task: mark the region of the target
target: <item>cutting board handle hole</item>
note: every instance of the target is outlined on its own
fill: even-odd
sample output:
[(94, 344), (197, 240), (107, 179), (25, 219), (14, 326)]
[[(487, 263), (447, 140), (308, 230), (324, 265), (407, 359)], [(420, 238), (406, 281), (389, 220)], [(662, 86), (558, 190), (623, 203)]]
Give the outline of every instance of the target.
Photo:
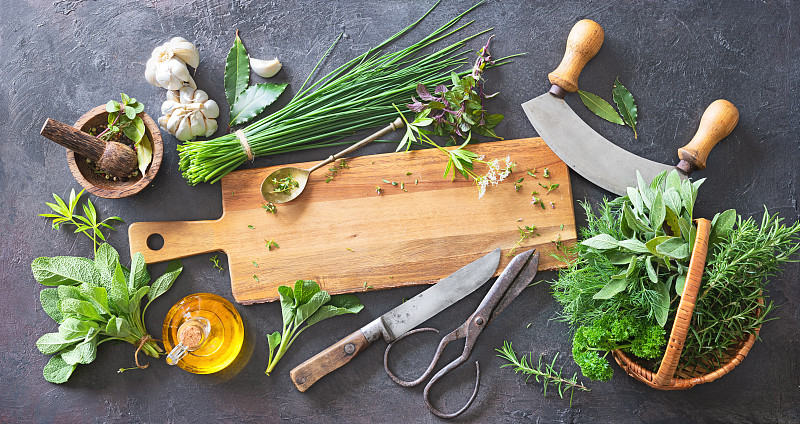
[(147, 246), (150, 250), (157, 251), (164, 247), (164, 239), (162, 235), (155, 233), (157, 234), (152, 234), (146, 239)]

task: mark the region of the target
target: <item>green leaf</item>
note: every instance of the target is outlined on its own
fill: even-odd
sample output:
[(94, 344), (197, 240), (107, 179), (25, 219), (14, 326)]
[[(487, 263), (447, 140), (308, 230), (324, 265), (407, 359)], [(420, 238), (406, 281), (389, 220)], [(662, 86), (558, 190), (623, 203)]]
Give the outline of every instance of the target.
[(68, 318), (73, 317), (80, 319), (86, 319), (96, 321), (103, 321), (100, 315), (93, 305), (90, 302), (76, 299), (65, 299), (59, 301), (59, 307), (63, 315)]
[(84, 339), (89, 333), (93, 329), (97, 330), (99, 327), (97, 323), (93, 321), (86, 321), (73, 317), (67, 318), (59, 325), (58, 331), (65, 340), (75, 340)]
[[(680, 190), (682, 180), (677, 170), (672, 170), (667, 174), (666, 179), (666, 190), (671, 188), (676, 191)], [(680, 211), (676, 211), (676, 213), (678, 212)]]
[(238, 125), (249, 121), (255, 117), (276, 100), (285, 89), (288, 84), (261, 83), (246, 88), (243, 92), (238, 95), (231, 109), (231, 126)]
[(128, 321), (123, 317), (112, 317), (108, 322), (106, 327), (105, 332), (112, 337), (124, 338), (129, 336), (132, 334), (131, 327)]
[(75, 285), (86, 283), (97, 285), (101, 283), (100, 275), (95, 269), (91, 260), (85, 258), (61, 256), (62, 257), (42, 257), (34, 259), (31, 264), (31, 269), (35, 280), (44, 285), (52, 286), (61, 285)]
[(651, 230), (645, 222), (637, 216), (628, 203), (623, 204), (623, 217), (626, 221), (628, 226), (632, 229), (636, 231), (643, 232), (650, 232)]
[(638, 268), (638, 264), (640, 257), (636, 256), (631, 258), (629, 262), (628, 267), (624, 275), (626, 279), (629, 278), (633, 277), (637, 272)]
[(54, 355), (45, 366), (43, 370), (43, 375), (46, 380), (52, 383), (60, 384), (66, 382), (76, 368), (76, 365), (70, 365), (59, 355)]
[(618, 243), (615, 238), (607, 234), (599, 234), (581, 242), (582, 245), (596, 249), (601, 250), (606, 250), (616, 248), (618, 247)]
[(68, 364), (87, 364), (92, 362), (96, 359), (97, 343), (97, 332), (95, 335), (77, 344), (61, 353), (62, 359)]
[(609, 260), (612, 264), (619, 265), (628, 264), (632, 258), (636, 256), (635, 254), (627, 252), (616, 251), (614, 250), (610, 250), (603, 253)]
[(83, 339), (83, 335), (69, 339), (66, 339), (63, 334), (58, 332), (54, 333), (47, 333), (41, 336), (36, 342), (36, 347), (41, 353), (46, 355), (53, 354), (73, 345)]
[(149, 292), (152, 287), (148, 286), (141, 287), (132, 295), (128, 304), (128, 313), (133, 314), (138, 311), (141, 306), (141, 301), (148, 292)]
[(129, 293), (127, 284), (127, 280), (124, 275), (121, 265), (118, 262), (114, 274), (107, 288), (107, 293), (111, 306), (111, 310), (119, 314), (128, 313)]
[(669, 291), (666, 284), (660, 282), (655, 284), (656, 292), (659, 296), (655, 299), (655, 303), (651, 305), (654, 316), (659, 326), (663, 327), (666, 325), (669, 309), (670, 300)]
[(658, 282), (658, 277), (652, 262), (653, 258), (652, 256), (648, 256), (645, 262), (647, 274), (651, 282), (656, 283)]
[(675, 281), (675, 289), (677, 294), (681, 296), (684, 290), (687, 275), (685, 274), (680, 274), (682, 275), (678, 275)]
[(40, 299), (43, 309), (55, 322), (60, 323), (65, 320), (58, 307), (58, 293), (57, 288), (46, 288), (40, 291)]
[(635, 138), (639, 138), (636, 130), (638, 111), (634, 99), (630, 92), (621, 84), (617, 77), (612, 90), (612, 97), (618, 108), (623, 121), (633, 129)]
[[(237, 33), (234, 43), (227, 56), (224, 75), (224, 82), (225, 92), (228, 103), (232, 109), (236, 102), (237, 98), (247, 87), (249, 83), (249, 75), (250, 71), (249, 60), (246, 50)], [(232, 112), (230, 116), (235, 116)]]
[(681, 236), (682, 232), (680, 224), (680, 220), (675, 214), (670, 207), (667, 207), (665, 211), (666, 211), (665, 222), (671, 230), (673, 236)]
[(128, 282), (128, 288), (135, 291), (146, 285), (150, 282), (150, 278), (143, 255), (139, 251), (133, 255), (131, 262), (131, 270)]
[(101, 276), (99, 285), (104, 286), (108, 290), (114, 275), (116, 268), (119, 263), (119, 254), (111, 245), (104, 243), (99, 246), (95, 255), (94, 264)]
[(287, 286), (280, 286), (278, 289), (280, 295), (280, 299), (283, 322), (284, 326), (288, 326), (294, 319), (296, 307), (296, 303), (293, 290)]
[(629, 239), (623, 240), (618, 242), (619, 247), (630, 251), (636, 253), (651, 253), (648, 249), (645, 244), (637, 239)]
[(684, 207), (688, 213), (690, 220), (693, 216), (693, 209), (696, 198), (696, 191), (692, 185), (691, 181), (687, 180), (682, 182), (681, 188), (679, 192)]
[(172, 260), (169, 264), (165, 273), (158, 278), (153, 282), (147, 295), (149, 299), (148, 304), (163, 294), (170, 289), (173, 283), (180, 274), (183, 268), (180, 260)]
[(650, 209), (650, 224), (652, 229), (657, 232), (661, 229), (666, 215), (666, 211), (661, 192), (657, 192), (653, 201), (652, 207)]
[(657, 244), (656, 249), (657, 254), (674, 259), (681, 260), (687, 259), (689, 256), (689, 245), (686, 241), (679, 237), (671, 237), (658, 245)]
[(363, 309), (363, 305), (355, 295), (335, 295), (337, 296), (332, 296), (329, 302), (318, 309), (306, 322), (308, 327), (312, 325), (328, 318), (344, 314), (355, 314)]
[(611, 279), (600, 291), (593, 296), (593, 299), (600, 300), (610, 299), (617, 294), (625, 290), (628, 284), (628, 279)]
[(269, 347), (269, 359), (273, 358), (273, 353), (280, 344), (282, 339), (280, 332), (276, 331), (276, 332), (267, 335)]
[(681, 231), (681, 235), (685, 241), (690, 242), (690, 234), (693, 227), (687, 211), (684, 211), (681, 217), (679, 218), (678, 223), (680, 227)]
[(141, 175), (145, 175), (148, 167), (152, 161), (153, 152), (152, 145), (148, 137), (144, 134), (143, 134), (140, 142), (137, 147), (136, 154), (137, 152), (137, 165)]
[(616, 111), (607, 101), (592, 93), (581, 90), (578, 90), (582, 103), (598, 116), (610, 122), (621, 125), (625, 125), (622, 119)]
[(298, 327), (311, 316), (324, 304), (330, 300), (330, 296), (326, 291), (321, 291), (314, 294), (307, 302), (300, 304), (297, 308), (294, 320), (295, 326)]
[(644, 203), (638, 189), (631, 187), (627, 187), (626, 189), (628, 197), (633, 206), (634, 209), (638, 211), (644, 211)]
[(677, 190), (671, 187), (664, 191), (663, 196), (663, 201), (665, 206), (672, 211), (675, 216), (679, 215), (683, 206), (681, 198)]
[(113, 100), (109, 100), (106, 105), (106, 111), (109, 113), (113, 113), (119, 111), (120, 107), (119, 103)]
[(657, 246), (673, 237), (667, 236), (659, 236), (653, 238), (649, 240), (645, 245), (649, 252), (656, 256), (660, 255), (657, 250)]
[(729, 236), (733, 229), (738, 217), (735, 209), (729, 209), (721, 213), (716, 214), (712, 222), (711, 236), (710, 238), (714, 243)]
[(293, 297), (296, 302), (295, 304), (299, 306), (307, 302), (316, 294), (321, 291), (320, 287), (315, 281), (305, 280), (297, 280), (294, 288)]

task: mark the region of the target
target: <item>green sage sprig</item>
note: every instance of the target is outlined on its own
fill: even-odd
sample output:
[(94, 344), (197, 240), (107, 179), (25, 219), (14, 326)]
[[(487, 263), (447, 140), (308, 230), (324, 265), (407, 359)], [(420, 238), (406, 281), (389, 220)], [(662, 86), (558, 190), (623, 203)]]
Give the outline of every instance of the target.
[(67, 203), (57, 195), (53, 194), (56, 203), (45, 202), (55, 213), (40, 214), (39, 216), (53, 219), (52, 224), (53, 229), (58, 230), (62, 224), (70, 224), (76, 227), (74, 233), (81, 233), (90, 238), (93, 242), (93, 248), (96, 255), (98, 247), (107, 240), (101, 231), (103, 227), (115, 231), (115, 230), (109, 223), (115, 221), (124, 222), (120, 217), (114, 216), (98, 221), (97, 210), (91, 201), (87, 196), (87, 202), (82, 207), (84, 215), (75, 213), (76, 208), (84, 191), (83, 189), (76, 195), (74, 189), (72, 189)]

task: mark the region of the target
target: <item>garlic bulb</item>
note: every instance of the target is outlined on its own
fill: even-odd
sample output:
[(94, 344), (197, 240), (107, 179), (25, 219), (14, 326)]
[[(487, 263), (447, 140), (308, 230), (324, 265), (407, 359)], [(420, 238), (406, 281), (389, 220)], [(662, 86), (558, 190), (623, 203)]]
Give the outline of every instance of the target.
[(273, 76), (279, 72), (282, 67), (282, 65), (277, 58), (270, 60), (263, 60), (257, 59), (250, 57), (250, 63), (251, 67), (255, 73), (264, 78), (268, 78)]
[(199, 64), (199, 54), (197, 49), (192, 43), (181, 37), (174, 37), (169, 41), (155, 48), (146, 64), (145, 78), (152, 85), (170, 90), (178, 90), (185, 86), (193, 88), (197, 87), (187, 68), (187, 64), (196, 69)]
[(219, 108), (216, 102), (210, 99), (205, 91), (186, 86), (177, 91), (167, 91), (167, 100), (162, 105), (161, 110), (162, 116), (158, 119), (159, 127), (176, 136), (179, 141), (189, 141), (198, 136), (210, 137), (217, 129), (217, 123), (216, 119), (219, 115)]

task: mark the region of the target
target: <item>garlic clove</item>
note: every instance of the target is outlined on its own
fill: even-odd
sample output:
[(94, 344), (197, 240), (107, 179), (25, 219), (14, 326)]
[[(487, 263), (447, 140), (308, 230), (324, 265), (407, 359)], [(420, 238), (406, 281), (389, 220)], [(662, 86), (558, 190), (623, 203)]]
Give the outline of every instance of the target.
[(205, 120), (203, 114), (199, 111), (194, 111), (190, 116), (190, 125), (191, 131), (193, 138), (197, 136), (204, 136), (206, 132), (206, 127)]
[(151, 57), (146, 63), (145, 76), (146, 80), (152, 85), (158, 87), (159, 85), (156, 80), (155, 75), (157, 64), (156, 60)]
[(157, 83), (156, 85), (160, 87), (166, 88), (171, 90), (174, 89), (178, 89), (181, 87), (175, 88), (170, 88), (171, 84), (170, 83), (173, 78), (168, 66), (164, 64), (158, 64), (154, 70), (154, 77)]
[(162, 115), (168, 116), (172, 114), (175, 109), (181, 107), (181, 103), (170, 100), (168, 100), (163, 103), (161, 107), (161, 111)]
[(206, 102), (209, 98), (207, 94), (204, 90), (199, 89), (194, 92), (193, 98), (192, 96), (192, 101), (196, 103), (201, 103)]
[(193, 44), (182, 37), (173, 37), (167, 44), (174, 54), (176, 56), (192, 67), (197, 68), (199, 64), (199, 53), (197, 49)]
[(209, 118), (205, 119), (206, 130), (205, 137), (209, 137), (215, 133), (218, 127), (218, 125), (216, 119), (207, 119)]
[(173, 76), (177, 77), (183, 82), (189, 81), (191, 78), (191, 76), (186, 65), (182, 60), (176, 59), (171, 59), (169, 62), (169, 70)]
[(175, 111), (169, 118), (165, 129), (171, 134), (175, 135), (184, 114)]
[(278, 73), (282, 67), (282, 65), (277, 58), (270, 60), (263, 60), (257, 59), (250, 57), (250, 63), (251, 67), (255, 73), (262, 77), (267, 78), (271, 77)]
[(216, 119), (219, 115), (219, 107), (217, 103), (213, 100), (209, 99), (204, 102), (203, 105), (202, 110), (206, 118)]
[(180, 103), (185, 104), (193, 103), (192, 102), (193, 96), (194, 98), (195, 89), (194, 89), (190, 87), (187, 86), (180, 88), (179, 93), (180, 99)]
[(188, 116), (184, 116), (180, 121), (180, 122), (175, 133), (176, 138), (181, 141), (191, 141), (194, 137), (191, 131), (191, 124), (190, 120)]
[(167, 129), (167, 125), (169, 118), (169, 116), (162, 116), (158, 118), (158, 125), (163, 129), (169, 132)]
[(172, 101), (177, 103), (181, 103), (180, 102), (179, 92), (172, 90), (168, 90), (167, 93), (166, 97), (168, 101)]

